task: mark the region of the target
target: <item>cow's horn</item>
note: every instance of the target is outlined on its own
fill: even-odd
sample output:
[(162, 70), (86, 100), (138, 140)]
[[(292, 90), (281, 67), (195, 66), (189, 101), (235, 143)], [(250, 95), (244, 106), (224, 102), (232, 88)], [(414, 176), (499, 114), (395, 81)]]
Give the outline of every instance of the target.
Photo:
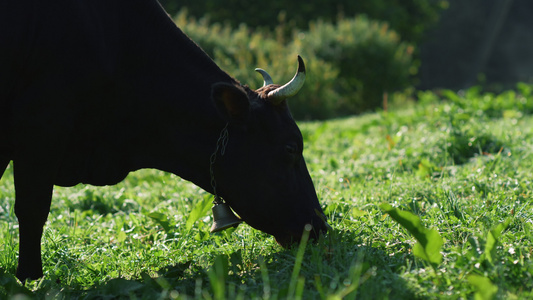
[(263, 87), (274, 83), (270, 75), (264, 70), (260, 68), (256, 68), (255, 71), (256, 71), (262, 75), (264, 82)]
[(286, 84), (268, 93), (268, 98), (274, 102), (272, 103), (278, 104), (282, 101), (297, 94), (302, 87), (305, 81), (306, 73), (305, 66), (302, 58), (298, 54), (298, 68), (296, 73), (294, 77)]

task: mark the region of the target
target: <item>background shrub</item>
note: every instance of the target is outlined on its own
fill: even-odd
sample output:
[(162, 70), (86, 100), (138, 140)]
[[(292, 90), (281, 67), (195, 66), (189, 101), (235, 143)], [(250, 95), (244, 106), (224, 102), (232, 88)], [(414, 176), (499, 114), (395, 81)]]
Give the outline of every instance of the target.
[(253, 29), (262, 28), (273, 30), (283, 23), (289, 29), (285, 32), (290, 34), (294, 28), (306, 30), (310, 23), (320, 19), (327, 22), (336, 22), (340, 16), (349, 18), (362, 14), (366, 14), (369, 18), (388, 22), (393, 30), (399, 33), (403, 40), (415, 43), (420, 41), (425, 30), (437, 22), (441, 10), (447, 6), (447, 1), (439, 0), (382, 0), (364, 1), (342, 0), (295, 0), (291, 1), (271, 0), (262, 4), (257, 4), (244, 0), (228, 0), (224, 1), (216, 0), (195, 1), (191, 0), (159, 0), (170, 13), (174, 14), (185, 7), (193, 17), (200, 18), (207, 15), (212, 22), (226, 24), (236, 28), (241, 24), (246, 24)]
[(417, 68), (412, 59), (413, 47), (401, 41), (396, 33), (390, 30), (386, 23), (370, 20), (364, 16), (341, 20), (335, 25), (319, 21), (311, 24), (309, 31), (293, 31), (293, 39), (286, 39), (283, 33), (286, 29), (283, 25), (279, 25), (272, 31), (255, 31), (243, 24), (234, 29), (228, 24), (210, 23), (207, 18), (197, 20), (182, 12), (176, 16), (176, 23), (195, 41), (225, 70), (238, 79), (254, 88), (261, 86), (263, 78), (254, 72), (255, 67), (261, 67), (268, 71), (276, 82), (285, 83), (293, 76), (296, 65), (296, 57), (299, 53), (305, 58), (308, 74), (305, 88), (291, 102), (291, 110), (297, 119), (321, 119), (363, 112), (380, 106), (384, 91), (400, 90), (409, 86), (411, 75), (415, 73)]
[(338, 76), (333, 87), (338, 94), (343, 95), (340, 104), (338, 113), (343, 112), (349, 114), (359, 113), (379, 107), (382, 103), (383, 92), (399, 90), (406, 88), (411, 85), (411, 75), (416, 74), (417, 67), (413, 63), (412, 55), (414, 47), (402, 42), (397, 34), (389, 29), (386, 23), (371, 20), (364, 16), (359, 16), (355, 18), (340, 20), (336, 25), (320, 21), (312, 23), (308, 33), (301, 35), (302, 53), (314, 53), (318, 58), (331, 63), (338, 72)]
[(239, 80), (244, 84), (248, 84), (252, 88), (257, 88), (263, 85), (263, 78), (253, 70), (257, 67), (267, 70), (276, 83), (283, 84), (289, 81), (294, 74), (297, 64), (297, 55), (302, 54), (306, 63), (307, 73), (306, 85), (296, 97), (290, 100), (291, 111), (296, 119), (322, 119), (332, 117), (336, 114), (340, 97), (333, 88), (338, 72), (331, 64), (319, 59), (311, 52), (303, 54), (294, 43), (286, 44), (268, 33), (253, 31), (243, 24), (233, 30), (229, 25), (209, 24), (205, 18), (198, 20), (188, 18), (186, 12), (182, 12), (176, 17), (176, 22), (180, 28), (204, 49), (217, 63), (223, 69)]

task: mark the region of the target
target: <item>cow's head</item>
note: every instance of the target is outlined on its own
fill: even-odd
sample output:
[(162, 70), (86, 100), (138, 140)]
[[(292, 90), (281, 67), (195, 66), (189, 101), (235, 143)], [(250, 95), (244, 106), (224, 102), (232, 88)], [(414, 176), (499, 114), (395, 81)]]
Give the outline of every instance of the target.
[(215, 104), (222, 117), (228, 122), (228, 131), (227, 144), (224, 148), (224, 154), (219, 153), (213, 168), (218, 193), (236, 212), (250, 226), (273, 235), (280, 244), (285, 246), (294, 241), (300, 241), (304, 227), (308, 224), (312, 225), (311, 238), (316, 237), (327, 230), (327, 224), (303, 157), (303, 141), (301, 133), (290, 113), (286, 99), (296, 94), (305, 81), (305, 69), (302, 59), (298, 56), (298, 70), (294, 78), (284, 86), (275, 85), (265, 71), (257, 69), (263, 76), (265, 81), (264, 87), (254, 91), (244, 87), (221, 83), (213, 85), (212, 96)]

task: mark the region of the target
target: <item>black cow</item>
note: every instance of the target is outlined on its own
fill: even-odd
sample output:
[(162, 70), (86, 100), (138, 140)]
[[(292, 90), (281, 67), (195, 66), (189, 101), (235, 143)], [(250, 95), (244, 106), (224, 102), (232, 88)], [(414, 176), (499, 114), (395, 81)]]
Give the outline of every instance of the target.
[[(156, 0), (0, 0), (0, 176), (9, 162), (13, 161), (16, 193), (15, 212), (20, 225), (20, 249), (17, 276), (21, 280), (42, 277), (40, 244), (43, 227), (48, 216), (54, 185), (71, 186), (80, 183), (96, 185), (113, 185), (124, 179), (129, 172), (143, 168), (154, 168), (175, 174), (194, 183), (209, 192), (214, 193), (210, 172), (216, 180), (217, 191), (248, 225), (273, 235), (283, 246), (300, 237), (306, 224), (312, 224), (314, 236), (328, 229), (302, 154), (302, 136), (289, 111), (285, 99), (295, 94), (303, 83), (305, 72), (301, 59), (297, 76), (284, 87), (273, 84), (267, 74), (265, 87), (255, 90), (242, 85), (220, 69), (200, 48), (178, 29)], [(213, 165), (209, 162), (224, 127), (227, 131), (227, 138)]]

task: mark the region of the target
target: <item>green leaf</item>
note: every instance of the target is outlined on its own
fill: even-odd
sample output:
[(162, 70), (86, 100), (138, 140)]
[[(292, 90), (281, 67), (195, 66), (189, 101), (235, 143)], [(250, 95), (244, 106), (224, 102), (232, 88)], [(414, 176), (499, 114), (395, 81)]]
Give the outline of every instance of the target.
[(429, 161), (425, 159), (424, 159), (419, 163), (418, 168), (418, 169), (416, 172), (417, 177), (421, 178), (425, 178), (430, 177), (433, 172), (437, 167), (432, 163)]
[(388, 214), (397, 222), (403, 227), (409, 231), (417, 240), (423, 244), (427, 244), (427, 240), (424, 232), (426, 229), (422, 224), (420, 219), (415, 215), (410, 212), (401, 210), (394, 207), (387, 203), (381, 203), (380, 208)]
[(468, 282), (476, 288), (476, 292), (473, 299), (480, 300), (489, 300), (494, 299), (498, 291), (498, 287), (492, 283), (489, 279), (480, 275), (472, 274), (467, 276)]
[(462, 103), (461, 99), (454, 91), (450, 90), (442, 90), (441, 92), (444, 97), (447, 98), (457, 104)]
[(443, 243), (443, 241), (439, 234), (437, 230), (433, 229), (428, 229), (426, 233), (426, 237), (429, 242), (425, 247), (419, 242), (413, 246), (413, 254), (418, 257), (427, 261), (435, 265), (439, 265), (442, 261), (442, 254), (440, 253)]
[(146, 215), (151, 218), (161, 225), (165, 231), (165, 232), (169, 232), (171, 227), (167, 217), (165, 214), (157, 212), (152, 212)]
[(410, 212), (401, 210), (393, 207), (390, 204), (384, 203), (379, 207), (388, 214), (412, 235), (413, 235), (418, 242), (413, 248), (413, 254), (418, 257), (430, 263), (435, 266), (438, 265), (442, 262), (442, 255), (440, 252), (444, 241), (436, 229), (428, 229), (424, 227), (419, 217)]
[(127, 236), (125, 232), (123, 231), (119, 231), (117, 235), (117, 240), (116, 238), (117, 243), (122, 243), (126, 240)]
[(368, 212), (362, 210), (358, 210), (360, 209), (354, 207), (353, 209), (352, 207), (351, 213), (354, 218), (358, 218), (363, 216), (368, 215)]
[(502, 232), (508, 227), (511, 221), (511, 218), (508, 218), (507, 220), (502, 223), (499, 224), (488, 232), (486, 241), (484, 255), (485, 253), (485, 258), (492, 264), (496, 255), (496, 247), (497, 245)]
[(212, 201), (210, 200), (211, 196), (207, 195), (195, 205), (193, 209), (190, 213), (188, 218), (186, 222), (186, 228), (187, 230), (191, 230), (195, 222), (205, 215), (211, 207), (212, 205)]
[(7, 292), (12, 295), (19, 294), (21, 299), (25, 299), (21, 294), (28, 296), (32, 296), (32, 292), (27, 288), (23, 285), (20, 285), (15, 277), (11, 274), (5, 273), (3, 269), (0, 268), (0, 298), (5, 295), (3, 292)]

